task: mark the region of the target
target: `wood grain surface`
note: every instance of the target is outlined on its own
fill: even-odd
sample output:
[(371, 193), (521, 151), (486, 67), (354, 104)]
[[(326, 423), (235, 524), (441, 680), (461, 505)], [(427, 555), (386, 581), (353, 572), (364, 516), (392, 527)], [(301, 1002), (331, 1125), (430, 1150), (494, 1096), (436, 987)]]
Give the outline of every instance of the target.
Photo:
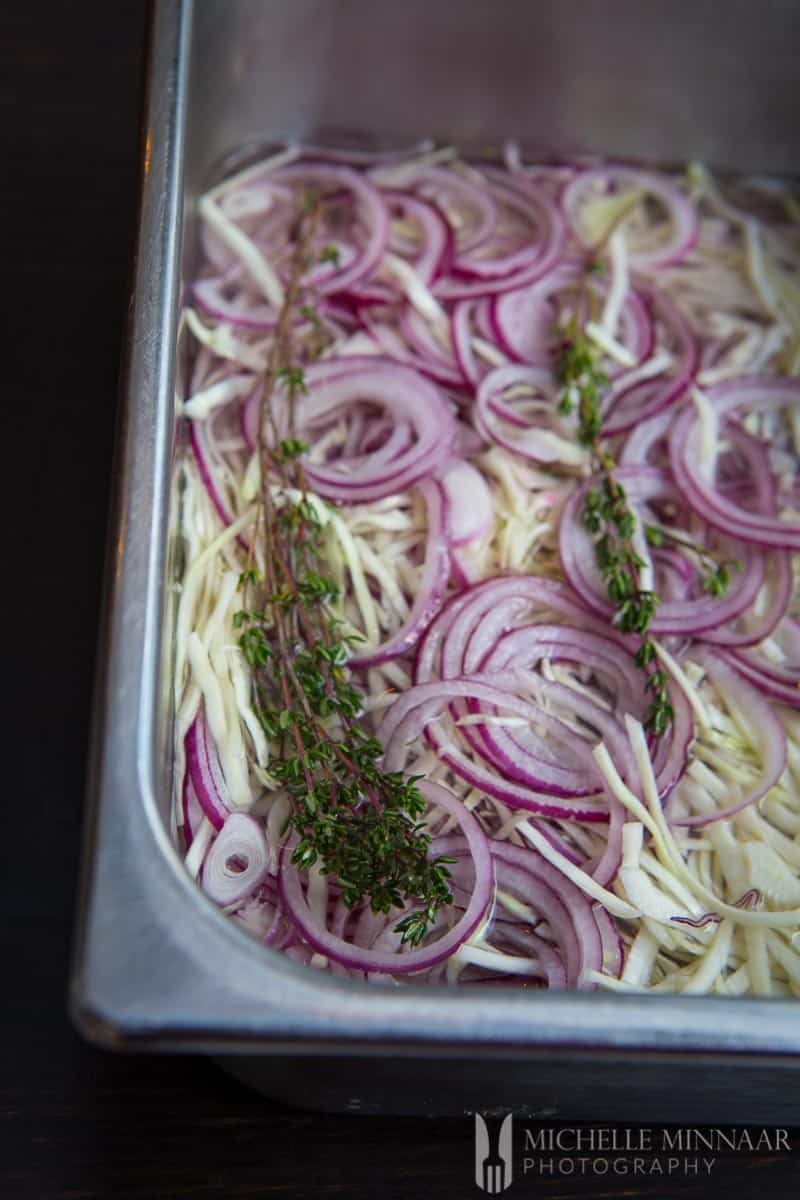
[[(5, 4), (0, 29), (0, 99), (2, 103), (3, 363), (3, 478), (10, 486), (3, 510), (3, 552), (7, 615), (3, 625), (6, 699), (2, 852), (4, 962), (0, 1075), (0, 1197), (4, 1200), (100, 1200), (119, 1197), (185, 1198), (330, 1197), (420, 1199), (480, 1196), (473, 1182), (471, 1121), (313, 1116), (252, 1095), (205, 1060), (190, 1058), (114, 1057), (85, 1046), (68, 1025), (65, 1002), (92, 674), (111, 461), (117, 372), (128, 298), (128, 274), (136, 203), (139, 111), (147, 9), (137, 2), (23, 3)], [(711, 1177), (606, 1176), (554, 1173), (553, 1178), (517, 1178), (508, 1196), (605, 1197), (795, 1196), (800, 1182), (800, 1131), (791, 1131), (794, 1153), (720, 1153)], [(597, 1096), (597, 1121), (602, 1122), (603, 1097)]]

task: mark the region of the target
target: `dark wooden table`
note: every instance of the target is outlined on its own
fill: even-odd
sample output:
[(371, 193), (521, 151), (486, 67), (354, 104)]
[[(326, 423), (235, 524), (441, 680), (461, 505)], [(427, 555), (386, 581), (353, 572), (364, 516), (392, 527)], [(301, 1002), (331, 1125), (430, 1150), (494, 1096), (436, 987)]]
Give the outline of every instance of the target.
[[(3, 279), (3, 478), (12, 483), (3, 510), (3, 574), (8, 609), (3, 628), (6, 706), (2, 836), (4, 900), (0, 917), (5, 938), (0, 1085), (0, 1196), (4, 1200), (127, 1197), (297, 1197), (398, 1198), (479, 1196), (472, 1182), (472, 1130), (470, 1121), (331, 1117), (294, 1112), (250, 1094), (203, 1059), (113, 1057), (83, 1045), (68, 1024), (65, 997), (116, 392), (137, 184), (137, 132), (146, 8), (137, 2), (27, 3), (5, 4), (0, 35), (2, 113)], [(792, 1132), (796, 1153), (721, 1156), (711, 1179), (557, 1175), (552, 1181), (517, 1180), (508, 1194), (623, 1196), (795, 1195), (800, 1177), (800, 1131)]]

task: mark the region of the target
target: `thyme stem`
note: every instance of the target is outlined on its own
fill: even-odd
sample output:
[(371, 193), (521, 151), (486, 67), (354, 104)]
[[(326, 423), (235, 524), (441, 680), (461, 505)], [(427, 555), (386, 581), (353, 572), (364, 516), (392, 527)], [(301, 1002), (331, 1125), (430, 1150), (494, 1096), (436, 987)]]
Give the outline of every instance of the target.
[[(602, 437), (602, 398), (609, 381), (600, 367), (598, 351), (574, 317), (568, 328), (556, 365), (556, 377), (561, 387), (560, 412), (568, 416), (577, 408), (579, 441), (591, 451), (592, 467), (599, 486), (588, 489), (582, 516), (585, 526), (595, 537), (595, 554), (598, 567), (605, 582), (609, 599), (615, 608), (614, 623), (622, 632), (636, 634), (641, 638), (635, 661), (647, 674), (646, 686), (652, 697), (645, 719), (645, 726), (659, 737), (668, 729), (674, 715), (664, 673), (651, 668), (656, 656), (655, 646), (647, 633), (661, 598), (654, 591), (642, 588), (640, 573), (645, 564), (633, 543), (638, 518), (628, 504), (625, 490), (615, 474), (617, 464)], [(591, 296), (587, 285), (586, 309), (590, 308)]]
[[(257, 452), (259, 460), (264, 563), (263, 579), (254, 567), (254, 546), (249, 547), (247, 566), (240, 579), (244, 607), (235, 615), (240, 645), (252, 673), (256, 715), (277, 753), (269, 765), (272, 776), (285, 788), (294, 804), (290, 822), (298, 837), (291, 861), (302, 870), (321, 860), (323, 873), (336, 874), (349, 908), (366, 899), (377, 913), (419, 902), (396, 926), (403, 942), (422, 943), (440, 908), (453, 900), (448, 884), (447, 858), (428, 859), (431, 839), (422, 822), (426, 804), (413, 779), (381, 770), (382, 746), (361, 727), (362, 698), (346, 672), (347, 647), (329, 607), (339, 592), (322, 570), (322, 523), (309, 494), (301, 457), (307, 448), (296, 436), (297, 402), (306, 389), (305, 376), (293, 348), (293, 318), (297, 306), (302, 317), (313, 311), (303, 296), (302, 279), (311, 264), (312, 246), (319, 221), (321, 198), (316, 196), (297, 220), (289, 276), (266, 371), (260, 406)], [(335, 247), (325, 247), (323, 261), (335, 262)]]

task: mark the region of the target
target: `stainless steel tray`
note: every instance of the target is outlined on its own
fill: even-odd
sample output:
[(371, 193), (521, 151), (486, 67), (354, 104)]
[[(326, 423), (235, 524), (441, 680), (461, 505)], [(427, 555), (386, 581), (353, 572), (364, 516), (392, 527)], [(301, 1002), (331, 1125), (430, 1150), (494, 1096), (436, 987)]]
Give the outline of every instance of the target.
[(252, 1084), (307, 1105), (361, 1111), (437, 1112), (503, 1106), (585, 1117), (602, 1116), (637, 1119), (800, 1119), (796, 1068), (800, 1063), (800, 1010), (793, 1002), (744, 999), (647, 997), (470, 990), (381, 989), (324, 977), (263, 949), (219, 914), (185, 875), (169, 837), (172, 543), (177, 511), (171, 487), (175, 453), (175, 337), (182, 268), (191, 269), (192, 198), (231, 152), (294, 137), (341, 142), (351, 134), (387, 146), (437, 134), (480, 148), (512, 135), (540, 152), (594, 150), (667, 161), (701, 156), (716, 166), (791, 172), (797, 153), (792, 3), (701, 0), (673, 3), (494, 0), (408, 0), (402, 5), (363, 0), (162, 0), (154, 6), (138, 255), (116, 467), (116, 492), (109, 553), (107, 618), (100, 645), (87, 838), (72, 986), (72, 1014), (86, 1037), (110, 1048), (199, 1051), (220, 1056)]

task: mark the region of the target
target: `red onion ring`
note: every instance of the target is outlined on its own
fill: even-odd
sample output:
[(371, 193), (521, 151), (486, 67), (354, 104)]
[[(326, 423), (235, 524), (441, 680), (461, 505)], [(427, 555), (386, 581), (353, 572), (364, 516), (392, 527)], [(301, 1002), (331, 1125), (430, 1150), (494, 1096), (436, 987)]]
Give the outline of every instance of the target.
[[(640, 466), (646, 467), (666, 465), (666, 438), (672, 426), (675, 414), (670, 408), (662, 408), (656, 415), (637, 421), (630, 430), (618, 458), (619, 467)], [(664, 461), (652, 461), (651, 456), (659, 446), (663, 446)]]
[[(518, 628), (502, 636), (480, 664), (481, 673), (500, 676), (517, 668), (534, 669), (543, 658), (548, 662), (568, 662), (590, 668), (615, 694), (614, 710), (629, 712), (641, 719), (647, 707), (644, 680), (632, 657), (627, 656), (616, 641), (566, 626), (541, 624)], [(585, 795), (598, 792), (599, 781), (589, 745), (570, 762), (569, 746), (552, 748), (552, 754), (547, 754), (547, 746), (540, 746), (534, 754), (509, 731), (499, 727), (477, 725), (465, 731), (472, 746), (508, 777), (555, 795)], [(468, 705), (473, 714), (482, 711), (481, 705), (472, 703)], [(580, 744), (576, 737), (574, 749)]]
[(494, 516), (492, 496), (483, 474), (470, 463), (462, 459), (457, 459), (438, 475), (444, 495), (445, 513), (445, 528), (450, 546), (457, 547), (467, 545), (486, 535), (493, 528)]
[[(451, 598), (431, 624), (418, 645), (414, 669), (415, 684), (474, 675), (500, 637), (520, 623), (532, 620), (551, 621), (553, 614), (577, 626), (577, 632), (592, 633), (618, 643), (622, 653), (633, 654), (637, 647), (636, 639), (618, 632), (605, 621), (593, 616), (570, 588), (556, 581), (530, 576), (501, 576), (484, 581)], [(674, 716), (670, 734), (658, 740), (654, 753), (654, 767), (661, 797), (666, 798), (682, 776), (694, 731), (691, 709), (683, 692), (670, 682), (669, 687)], [(549, 815), (560, 817), (574, 815), (562, 810), (554, 811), (552, 803), (544, 794), (533, 794), (517, 789), (497, 796), (509, 805), (539, 812), (546, 808)], [(457, 772), (475, 782), (470, 761), (453, 749), (449, 755), (457, 760)], [(606, 820), (604, 813), (596, 814), (590, 820)], [(487, 779), (483, 776), (477, 786), (485, 786)], [(429, 730), (426, 736), (433, 742), (436, 738)]]
[[(489, 190), (479, 186), (468, 178), (436, 166), (412, 167), (407, 177), (407, 186), (412, 186), (420, 194), (436, 205), (443, 214), (452, 231), (454, 224), (447, 212), (457, 205), (460, 219), (455, 235), (455, 244), (459, 253), (466, 254), (476, 250), (492, 236), (497, 223), (497, 204)], [(464, 208), (475, 217), (472, 222), (464, 221)], [(375, 172), (378, 177), (380, 183), (380, 172)]]
[(472, 324), (481, 324), (488, 319), (488, 301), (484, 296), (456, 302), (452, 310), (450, 321), (450, 334), (456, 363), (465, 383), (473, 388), (477, 386), (484, 375), (492, 369), (491, 364), (485, 362), (476, 355), (472, 345)]
[[(263, 881), (268, 873), (269, 853), (263, 829), (257, 820), (242, 812), (230, 812), (226, 817), (225, 822), (204, 860), (202, 871), (202, 886), (209, 898), (222, 907), (236, 902), (251, 894)], [(236, 860), (244, 864), (236, 870), (230, 864)]]
[(234, 518), (227, 504), (218, 491), (209, 462), (210, 453), (208, 445), (205, 423), (199, 420), (188, 420), (190, 445), (199, 471), (202, 482), (212, 504), (222, 523), (226, 527), (232, 523)]
[(344, 457), (325, 465), (306, 460), (305, 469), (311, 487), (323, 497), (351, 502), (376, 500), (405, 489), (436, 468), (448, 453), (455, 437), (455, 423), (447, 403), (433, 383), (409, 367), (381, 358), (366, 358), (355, 361), (339, 360), (342, 366), (332, 369), (328, 361), (310, 367), (306, 373), (308, 392), (297, 400), (297, 425), (300, 436), (313, 445), (315, 429), (325, 422), (334, 419), (356, 401), (365, 400), (381, 406), (396, 420), (406, 420), (415, 433), (415, 443), (388, 464), (370, 462), (367, 458), (353, 465)]
[(202, 713), (198, 714), (186, 734), (185, 746), (187, 769), (199, 804), (204, 814), (218, 831), (222, 828), (232, 808), (216, 750), (210, 737), (207, 724)]
[[(480, 256), (474, 251), (457, 253), (455, 266), (461, 278), (454, 275), (439, 279), (433, 287), (434, 295), (443, 300), (479, 298), (523, 286), (542, 278), (557, 266), (563, 253), (566, 235), (564, 221), (555, 204), (543, 191), (526, 190), (523, 195), (507, 187), (502, 189), (502, 201), (509, 207), (514, 209), (528, 221), (532, 219), (540, 231), (540, 239), (512, 253), (490, 258), (486, 255), (486, 241), (479, 246)], [(501, 190), (495, 185), (495, 193)]]
[[(677, 402), (686, 392), (697, 372), (700, 361), (699, 347), (688, 323), (672, 300), (664, 293), (649, 288), (645, 295), (654, 315), (667, 329), (670, 341), (674, 346), (675, 365), (659, 375), (629, 386), (627, 380), (635, 375), (637, 368), (619, 374), (613, 381), (604, 409), (603, 436), (610, 437), (627, 432), (638, 423), (654, 417)], [(659, 347), (656, 339), (656, 353)]]
[(800, 708), (800, 685), (796, 682), (777, 679), (766, 671), (762, 663), (735, 651), (727, 651), (724, 656), (740, 675), (750, 682), (760, 693), (792, 708)]
[(610, 167), (600, 167), (583, 171), (567, 184), (562, 194), (562, 206), (576, 236), (587, 246), (580, 229), (580, 208), (591, 190), (601, 185), (614, 186), (618, 183), (639, 189), (656, 197), (668, 211), (673, 228), (672, 235), (666, 243), (651, 250), (631, 251), (628, 259), (632, 267), (650, 270), (672, 266), (683, 260), (696, 243), (699, 231), (697, 215), (693, 204), (676, 186), (666, 179), (653, 173), (628, 167), (615, 165)]
[[(392, 356), (402, 361), (408, 361), (443, 386), (460, 389), (465, 385), (465, 377), (454, 356), (451, 344), (446, 350), (437, 342), (424, 318), (408, 304), (400, 317), (399, 326), (402, 336), (399, 340), (405, 349), (399, 354), (393, 351)], [(409, 353), (410, 346), (414, 353)]]
[(280, 168), (270, 173), (269, 180), (272, 186), (284, 184), (297, 185), (311, 184), (315, 188), (333, 185), (336, 190), (344, 189), (351, 194), (366, 227), (366, 240), (363, 248), (357, 250), (352, 259), (341, 267), (334, 264), (321, 264), (312, 269), (304, 279), (304, 283), (322, 295), (345, 290), (366, 277), (376, 268), (385, 250), (389, 228), (389, 217), (380, 194), (364, 174), (359, 174), (347, 167), (333, 164), (319, 164), (301, 163)]
[[(702, 638), (705, 642), (733, 648), (736, 658), (746, 660), (758, 671), (761, 660), (755, 651), (742, 653), (742, 648), (753, 647), (771, 635), (784, 618), (790, 603), (793, 589), (793, 574), (790, 554), (776, 550), (768, 557), (765, 568), (765, 586), (769, 588), (769, 599), (761, 614), (755, 618), (745, 612), (741, 619), (741, 628), (737, 628), (735, 623), (705, 631)], [(770, 671), (765, 667), (768, 676)]]
[[(498, 886), (511, 892), (526, 903), (526, 895), (544, 915), (562, 950), (569, 987), (585, 987), (581, 977), (586, 970), (602, 970), (603, 954), (603, 941), (591, 904), (580, 890), (558, 870), (536, 853), (504, 842), (492, 841), (491, 848), (496, 864)], [(540, 889), (538, 905), (531, 895), (536, 882), (543, 886), (557, 899), (558, 905), (542, 903)]]
[[(565, 259), (543, 278), (529, 285), (500, 293), (492, 298), (490, 312), (493, 334), (500, 347), (515, 361), (537, 366), (550, 366), (559, 345), (558, 322), (558, 300), (563, 292), (573, 290), (586, 279), (586, 264), (578, 259)], [(624, 299), (621, 316), (621, 342), (632, 354), (637, 364), (645, 361), (653, 352), (654, 336), (650, 312), (642, 296), (630, 288)], [(596, 287), (600, 293), (604, 289), (599, 280)]]
[(183, 817), (183, 835), (185, 850), (189, 849), (192, 843), (204, 816), (204, 812), (199, 802), (189, 771), (187, 770), (184, 775), (181, 797), (181, 809)]
[(400, 210), (401, 220), (413, 220), (420, 227), (422, 248), (417, 252), (413, 246), (409, 249), (405, 243), (398, 244), (396, 236), (389, 232), (389, 248), (396, 253), (411, 257), (415, 270), (424, 284), (429, 287), (447, 267), (453, 252), (453, 234), (450, 226), (443, 214), (433, 203), (409, 192), (390, 189), (380, 189), (391, 220), (395, 218), (392, 208)]
[(226, 285), (226, 278), (217, 276), (198, 281), (192, 287), (192, 293), (198, 308), (207, 315), (217, 320), (225, 321), (238, 328), (254, 331), (265, 331), (274, 329), (277, 323), (277, 312), (267, 304), (250, 302), (236, 304), (224, 297), (223, 290)]
[[(706, 479), (695, 456), (697, 411), (688, 407), (674, 425), (670, 440), (671, 463), (676, 483), (694, 509), (711, 525), (745, 542), (751, 542), (763, 548), (772, 547), (800, 551), (800, 523), (752, 513), (723, 496), (718, 488)], [(706, 396), (720, 419), (724, 420), (743, 408), (750, 412), (774, 411), (800, 403), (800, 382), (785, 378), (750, 376), (721, 384), (709, 390)], [(756, 485), (764, 485), (763, 472), (752, 479)]]
[[(604, 799), (563, 796), (556, 799), (544, 789), (517, 783), (478, 762), (472, 762), (454, 746), (445, 745), (432, 723), (437, 715), (459, 698), (479, 701), (545, 725), (553, 732), (560, 732), (560, 740), (568, 743), (571, 732), (563, 723), (549, 716), (543, 701), (538, 703), (521, 699), (508, 688), (516, 685), (507, 672), (496, 676), (484, 674), (417, 685), (401, 695), (384, 716), (377, 734), (385, 748), (384, 768), (389, 771), (402, 769), (406, 745), (424, 733), (442, 761), (469, 783), (510, 806), (542, 815), (600, 821), (608, 819), (608, 807)], [(585, 719), (590, 718), (602, 731), (602, 736), (612, 738), (611, 720), (598, 707), (570, 689), (541, 680), (539, 686), (544, 696), (566, 701)], [(621, 744), (623, 737), (619, 736), (613, 739)], [(598, 778), (598, 793), (602, 784)]]
[[(539, 463), (561, 462), (566, 457), (576, 466), (586, 459), (586, 452), (577, 446), (573, 432), (559, 416), (554, 382), (551, 373), (544, 369), (513, 364), (490, 370), (480, 382), (473, 411), (473, 418), (477, 430), (486, 441), (496, 443), (515, 453)], [(517, 387), (525, 387), (543, 396), (541, 422), (537, 424), (537, 414), (530, 418), (519, 416), (511, 401), (504, 399), (504, 392)], [(517, 431), (515, 437), (504, 430), (503, 424)]]

